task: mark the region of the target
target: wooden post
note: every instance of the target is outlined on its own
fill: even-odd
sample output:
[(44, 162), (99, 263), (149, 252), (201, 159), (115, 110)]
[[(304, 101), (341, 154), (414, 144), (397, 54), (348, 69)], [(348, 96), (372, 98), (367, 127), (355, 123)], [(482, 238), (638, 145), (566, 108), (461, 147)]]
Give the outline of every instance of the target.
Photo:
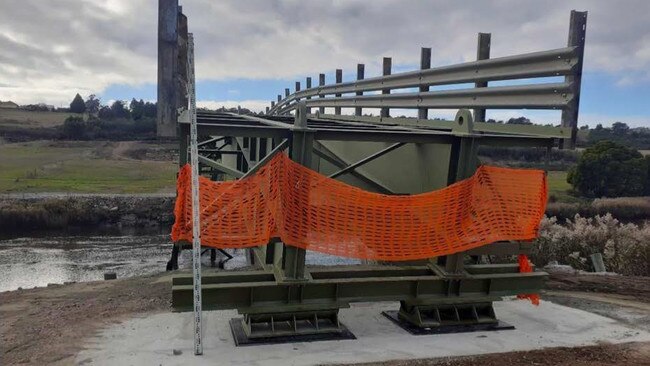
[[(426, 48), (422, 47), (421, 50), (421, 62), (420, 69), (422, 70), (431, 69), (431, 48)], [(428, 108), (418, 108), (418, 119), (428, 119)], [(429, 92), (429, 86), (420, 86), (420, 92)]]
[[(295, 84), (295, 93), (299, 92), (301, 89), (301, 85), (299, 81), (296, 81)], [(300, 99), (296, 98), (296, 102), (300, 101), (298, 100)]]
[[(319, 74), (319, 86), (324, 86), (325, 84), (325, 74), (321, 74), (323, 73)], [(324, 114), (325, 112), (325, 108), (323, 107), (319, 107), (319, 112), (320, 114)], [(319, 98), (324, 98), (324, 95), (319, 95)]]
[(278, 104), (282, 99), (282, 97), (279, 93), (277, 96), (277, 100)]
[[(562, 111), (561, 122), (562, 127), (571, 127), (571, 137), (569, 145), (569, 149), (574, 149), (576, 143), (578, 127), (578, 121), (581, 81), (586, 33), (587, 12), (579, 12), (572, 9), (570, 19), (570, 24), (568, 40), (568, 46), (578, 47), (577, 51), (578, 61), (576, 65), (574, 74), (565, 76), (565, 82), (570, 83), (574, 96), (572, 102)], [(564, 148), (564, 144), (565, 140), (560, 140), (560, 148)]]
[[(342, 69), (336, 69), (335, 77), (335, 81), (337, 84), (342, 83)], [(334, 115), (340, 115), (341, 113), (341, 107), (335, 107)], [(335, 97), (341, 97), (341, 95), (342, 94), (339, 93), (335, 94)]]
[(289, 96), (290, 94), (290, 90), (289, 88), (285, 88), (285, 98)]
[[(386, 76), (391, 75), (392, 61), (393, 60), (389, 57), (384, 57), (383, 60), (383, 76)], [(389, 108), (381, 108), (380, 116), (383, 117), (390, 117), (390, 113)], [(383, 89), (381, 94), (390, 94), (390, 89)]]
[(158, 5), (158, 74), (157, 97), (157, 136), (165, 138), (176, 137), (177, 131), (177, 115), (176, 106), (177, 102), (176, 91), (176, 75), (178, 59), (178, 0), (159, 0)]
[[(365, 65), (363, 64), (357, 64), (357, 80), (363, 80), (364, 78), (365, 69)], [(358, 116), (362, 116), (362, 108), (360, 107), (356, 107), (355, 110), (355, 115)], [(356, 95), (359, 96), (363, 95), (363, 92), (357, 92)]]
[[(478, 33), (477, 50), (477, 60), (484, 60), (490, 58), (491, 33)], [(482, 108), (474, 109), (474, 121), (479, 122), (485, 122), (486, 110)], [(475, 82), (475, 88), (482, 88), (489, 86), (487, 81)]]

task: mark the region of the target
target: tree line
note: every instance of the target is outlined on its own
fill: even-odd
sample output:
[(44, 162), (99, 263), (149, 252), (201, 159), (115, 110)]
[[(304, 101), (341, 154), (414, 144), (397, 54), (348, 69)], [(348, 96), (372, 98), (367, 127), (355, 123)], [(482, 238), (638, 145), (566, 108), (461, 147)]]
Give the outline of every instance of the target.
[(157, 108), (156, 103), (147, 102), (133, 98), (130, 103), (115, 99), (110, 105), (103, 105), (98, 97), (92, 93), (85, 100), (77, 93), (70, 104), (69, 112), (86, 115), (86, 118), (79, 116), (71, 116), (66, 119), (62, 128), (62, 133), (64, 138), (80, 140), (107, 139), (111, 140), (136, 139), (151, 139), (156, 137), (156, 120)]

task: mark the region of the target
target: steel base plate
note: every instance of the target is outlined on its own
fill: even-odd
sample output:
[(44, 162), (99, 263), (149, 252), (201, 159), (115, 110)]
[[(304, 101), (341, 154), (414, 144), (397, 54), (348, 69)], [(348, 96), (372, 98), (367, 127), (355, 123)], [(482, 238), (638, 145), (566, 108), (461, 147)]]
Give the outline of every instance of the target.
[(515, 330), (514, 326), (502, 321), (498, 321), (497, 323), (485, 324), (470, 324), (444, 325), (433, 327), (421, 328), (399, 318), (397, 309), (392, 311), (384, 311), (382, 314), (403, 329), (413, 335), (423, 335), (438, 334), (457, 333), (468, 332), (487, 331), (510, 330)]
[(247, 346), (271, 344), (293, 343), (306, 342), (340, 340), (345, 340), (356, 339), (356, 336), (351, 332), (343, 324), (339, 324), (342, 329), (340, 332), (330, 333), (282, 336), (249, 338), (244, 331), (242, 323), (242, 318), (232, 318), (229, 322), (234, 341), (236, 346)]

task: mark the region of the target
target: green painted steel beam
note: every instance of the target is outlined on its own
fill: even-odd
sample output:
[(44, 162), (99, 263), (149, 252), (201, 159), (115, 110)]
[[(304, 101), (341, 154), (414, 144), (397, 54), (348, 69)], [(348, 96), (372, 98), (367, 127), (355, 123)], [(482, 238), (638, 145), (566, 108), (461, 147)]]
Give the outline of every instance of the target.
[[(462, 278), (451, 279), (433, 275), (317, 279), (301, 282), (285, 282), (267, 281), (207, 284), (202, 286), (203, 304), (206, 310), (236, 309), (248, 313), (259, 311), (265, 312), (272, 308), (288, 311), (345, 306), (351, 302), (380, 301), (408, 301), (413, 304), (452, 303), (472, 302), (489, 298), (491, 302), (497, 297), (539, 292), (548, 274), (540, 272), (531, 273), (495, 273), (475, 275), (468, 275)], [(189, 310), (192, 305), (192, 285), (173, 285), (172, 290), (172, 303), (175, 310), (180, 311)]]

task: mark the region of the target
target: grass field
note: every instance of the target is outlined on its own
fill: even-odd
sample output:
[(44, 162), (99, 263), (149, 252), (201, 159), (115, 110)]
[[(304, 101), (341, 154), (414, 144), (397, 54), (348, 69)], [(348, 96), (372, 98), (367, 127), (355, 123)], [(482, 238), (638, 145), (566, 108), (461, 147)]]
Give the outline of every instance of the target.
[(81, 116), (80, 114), (61, 112), (28, 111), (16, 109), (0, 109), (0, 126), (23, 127), (52, 127), (62, 125), (67, 117), (72, 115), (77, 116)]
[(65, 142), (33, 141), (35, 142), (4, 144), (0, 145), (0, 193), (25, 192), (76, 192), (99, 193), (140, 193), (173, 192), (177, 166), (172, 160), (166, 161), (139, 160), (130, 158), (124, 153), (122, 143), (108, 142)]
[(570, 194), (571, 186), (566, 180), (567, 176), (567, 171), (549, 171), (547, 177), (548, 189), (549, 197), (554, 196), (558, 202), (568, 202), (566, 203), (580, 202), (584, 200), (578, 197), (574, 196)]

